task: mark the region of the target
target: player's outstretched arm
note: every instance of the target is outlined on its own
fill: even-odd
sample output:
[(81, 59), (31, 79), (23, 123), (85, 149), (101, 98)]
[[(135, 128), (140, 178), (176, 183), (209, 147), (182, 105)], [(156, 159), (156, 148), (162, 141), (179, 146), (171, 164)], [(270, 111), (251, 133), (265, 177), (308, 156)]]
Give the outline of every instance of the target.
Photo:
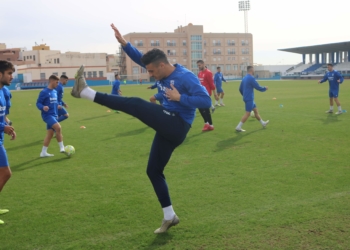
[(327, 74), (325, 74), (322, 80), (321, 80), (317, 83), (322, 83), (326, 81), (328, 79)]
[(111, 26), (114, 31), (116, 39), (117, 39), (120, 44), (124, 47), (127, 45), (127, 41), (125, 39), (121, 34), (114, 24), (112, 22)]
[(131, 43), (127, 42), (123, 36), (121, 34), (114, 24), (111, 24), (112, 29), (114, 30), (115, 36), (118, 41), (122, 46), (123, 49), (128, 56), (136, 63), (141, 66), (141, 67), (146, 68), (145, 66), (141, 61), (141, 59), (143, 55), (141, 52), (131, 45)]

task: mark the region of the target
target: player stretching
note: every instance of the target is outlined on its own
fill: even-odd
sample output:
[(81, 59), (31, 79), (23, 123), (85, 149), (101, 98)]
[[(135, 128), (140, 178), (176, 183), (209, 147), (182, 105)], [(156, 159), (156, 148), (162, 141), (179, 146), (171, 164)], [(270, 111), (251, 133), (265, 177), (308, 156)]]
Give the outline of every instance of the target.
[[(214, 90), (215, 90), (215, 86), (214, 84), (212, 72), (205, 67), (204, 62), (203, 60), (197, 60), (197, 65), (200, 71), (198, 74), (198, 77), (201, 83), (206, 89), (209, 95), (210, 97), (213, 89)], [(210, 131), (214, 130), (214, 128), (211, 115), (210, 110), (209, 108), (200, 108), (199, 110), (203, 118), (204, 122), (205, 123), (203, 128), (202, 131)], [(212, 105), (211, 104), (212, 112), (213, 114), (216, 108)]]
[(194, 119), (196, 108), (209, 108), (211, 104), (211, 100), (206, 91), (201, 85), (198, 79), (194, 74), (184, 67), (178, 64), (174, 65), (170, 64), (164, 52), (158, 49), (154, 49), (143, 55), (140, 52), (124, 39), (115, 26), (112, 24), (115, 36), (125, 52), (134, 62), (147, 69), (151, 77), (154, 77), (161, 86), (162, 94), (167, 98), (164, 98), (163, 106), (148, 102), (140, 98), (133, 97), (129, 98), (99, 93), (88, 87), (83, 76), (84, 66), (81, 67), (76, 76), (76, 82), (72, 90), (72, 96), (79, 98), (84, 98), (107, 107), (120, 110), (135, 117), (156, 131), (149, 157), (147, 169), (147, 174), (151, 182), (163, 210), (164, 218), (160, 227), (154, 233), (165, 233), (169, 228), (178, 224), (179, 220), (173, 209), (167, 185), (163, 171), (171, 156), (173, 151), (184, 141)]
[(160, 104), (161, 106), (163, 103), (163, 95), (161, 89), (161, 84), (159, 84), (159, 87), (157, 82), (153, 85), (146, 88), (149, 89), (153, 89), (157, 88), (158, 89), (158, 93), (157, 93), (150, 97), (150, 102), (155, 103), (156, 103), (157, 100)]
[[(15, 70), (13, 65), (7, 61), (0, 60), (0, 192), (1, 192), (6, 183), (11, 177), (11, 172), (8, 160), (6, 151), (3, 145), (4, 141), (4, 135), (5, 133), (11, 136), (11, 140), (13, 140), (17, 137), (13, 127), (8, 125), (5, 120), (7, 105), (4, 94), (4, 89), (3, 91), (4, 86), (9, 86), (13, 78), (12, 74)], [(0, 215), (9, 212), (9, 210), (5, 209), (0, 209)], [(4, 221), (0, 220), (0, 224), (4, 224)]]
[(335, 101), (338, 107), (338, 112), (334, 113), (337, 115), (342, 114), (342, 110), (340, 102), (338, 98), (339, 92), (339, 84), (343, 83), (344, 79), (341, 74), (337, 71), (333, 70), (333, 66), (332, 64), (328, 64), (327, 66), (328, 70), (323, 79), (318, 82), (322, 83), (328, 80), (329, 82), (329, 90), (330, 106), (330, 110), (326, 111), (326, 113), (333, 113), (333, 100)]
[(266, 121), (266, 122), (262, 120), (258, 112), (258, 110), (254, 101), (254, 89), (256, 89), (261, 92), (265, 92), (269, 88), (267, 86), (265, 87), (261, 87), (258, 83), (253, 76), (254, 76), (254, 69), (252, 66), (248, 66), (247, 69), (247, 74), (243, 79), (240, 85), (239, 91), (243, 97), (243, 101), (245, 102), (245, 108), (246, 112), (243, 116), (240, 122), (236, 128), (236, 131), (241, 132), (242, 132), (246, 131), (241, 128), (244, 123), (249, 117), (252, 110), (254, 111), (255, 117), (260, 122), (264, 129), (269, 122), (269, 120)]
[(224, 92), (222, 88), (222, 81), (227, 82), (224, 77), (222, 73), (221, 72), (221, 67), (217, 67), (217, 72), (214, 77), (214, 81), (216, 89), (217, 95), (218, 95), (218, 99), (220, 98), (220, 104), (218, 104), (218, 100), (216, 99), (215, 106), (225, 106), (223, 102), (224, 94)]
[(47, 153), (47, 150), (55, 131), (56, 133), (56, 138), (59, 145), (60, 150), (61, 154), (65, 152), (64, 148), (63, 139), (60, 123), (57, 121), (58, 107), (58, 100), (56, 88), (57, 88), (59, 78), (52, 74), (49, 78), (49, 82), (48, 86), (41, 91), (38, 98), (36, 105), (39, 110), (41, 110), (41, 115), (43, 120), (47, 125), (47, 134), (44, 140), (42, 151), (40, 154), (40, 157), (51, 157), (55, 155)]
[(65, 108), (68, 108), (68, 105), (62, 100), (64, 92), (63, 86), (65, 86), (66, 85), (68, 81), (68, 77), (65, 75), (61, 75), (60, 80), (56, 89), (57, 93), (58, 111), (58, 122), (62, 122), (63, 121), (69, 117), (69, 115)]

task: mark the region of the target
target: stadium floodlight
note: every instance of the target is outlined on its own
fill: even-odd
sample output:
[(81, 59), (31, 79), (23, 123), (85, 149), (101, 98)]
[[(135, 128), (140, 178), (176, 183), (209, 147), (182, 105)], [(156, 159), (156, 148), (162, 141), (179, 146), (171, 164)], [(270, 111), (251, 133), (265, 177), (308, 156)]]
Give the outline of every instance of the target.
[(245, 33), (248, 33), (248, 12), (250, 9), (250, 1), (248, 0), (244, 1), (239, 1), (238, 3), (239, 7), (239, 11), (244, 11), (244, 17)]

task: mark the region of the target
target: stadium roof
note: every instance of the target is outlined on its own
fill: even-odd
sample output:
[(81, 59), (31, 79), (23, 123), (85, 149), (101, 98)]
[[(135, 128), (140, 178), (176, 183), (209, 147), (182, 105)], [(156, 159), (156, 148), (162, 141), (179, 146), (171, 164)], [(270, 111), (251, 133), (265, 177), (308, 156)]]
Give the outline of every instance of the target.
[(279, 51), (283, 51), (288, 52), (300, 54), (308, 54), (325, 53), (341, 51), (350, 51), (350, 41), (346, 41), (346, 42), (335, 43), (325, 44), (320, 45), (308, 46), (292, 48), (283, 49), (279, 49)]

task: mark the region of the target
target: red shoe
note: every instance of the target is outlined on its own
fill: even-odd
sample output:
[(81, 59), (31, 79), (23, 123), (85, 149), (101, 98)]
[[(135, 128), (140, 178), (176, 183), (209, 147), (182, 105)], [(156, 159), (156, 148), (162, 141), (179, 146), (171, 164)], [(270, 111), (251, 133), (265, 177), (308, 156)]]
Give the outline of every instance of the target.
[(206, 124), (203, 129), (202, 131), (205, 132), (206, 131), (210, 131), (214, 130), (214, 126), (212, 125)]
[(211, 126), (207, 123), (206, 123), (203, 128), (202, 131), (209, 131), (209, 127)]

